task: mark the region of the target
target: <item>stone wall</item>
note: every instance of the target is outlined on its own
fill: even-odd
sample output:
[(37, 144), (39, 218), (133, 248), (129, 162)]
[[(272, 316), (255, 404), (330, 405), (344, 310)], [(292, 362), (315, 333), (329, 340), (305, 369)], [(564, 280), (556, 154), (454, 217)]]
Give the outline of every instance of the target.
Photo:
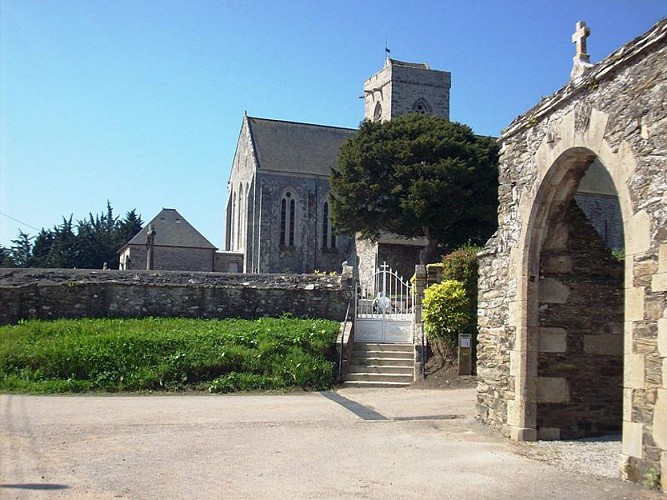
[[(557, 366), (539, 368), (545, 357), (546, 341), (562, 348), (562, 342), (576, 341), (569, 333), (548, 328), (564, 328), (539, 313), (549, 282), (539, 278), (549, 241), (559, 230), (558, 220), (575, 195), (581, 178), (593, 162), (599, 161), (613, 181), (622, 213), (625, 252), (624, 271), (623, 343), (622, 472), (625, 478), (641, 481), (652, 470), (667, 475), (667, 75), (667, 20), (663, 20), (647, 33), (634, 40), (514, 121), (504, 132), (499, 177), (499, 229), (480, 254), (478, 364), (478, 411), (480, 418), (517, 440), (538, 439), (538, 425), (548, 426), (540, 400), (545, 392), (566, 394), (564, 382), (539, 376)], [(584, 352), (600, 354), (610, 346), (618, 353), (618, 332), (610, 325), (598, 338), (579, 336)], [(571, 311), (557, 321), (573, 322), (583, 314)], [(598, 390), (607, 391), (601, 371), (597, 371)], [(607, 297), (589, 298), (605, 306)], [(606, 265), (606, 271), (611, 277), (618, 271)], [(612, 316), (609, 322), (617, 326), (619, 317)], [(614, 367), (610, 380), (617, 376), (618, 368)], [(569, 266), (568, 260), (563, 258), (559, 265)]]
[(540, 287), (538, 303), (539, 329), (537, 347), (537, 407), (536, 424), (538, 439), (567, 439), (620, 433), (622, 421), (623, 353), (623, 264), (613, 258), (600, 237), (576, 203), (572, 201), (558, 227), (546, 241), (540, 257)]
[[(316, 270), (322, 272), (341, 272), (343, 261), (347, 260), (352, 243), (352, 238), (338, 235), (336, 248), (330, 249), (322, 248), (322, 238), (323, 202), (330, 189), (328, 178), (324, 177), (266, 173), (260, 176), (261, 201), (260, 223), (256, 245), (258, 252), (253, 260), (259, 264), (259, 269), (285, 273), (311, 273)], [(281, 224), (280, 217), (282, 196), (288, 187), (296, 196), (296, 213), (295, 246), (279, 245)]]
[[(211, 249), (165, 246), (155, 245), (153, 255), (153, 270), (160, 270), (188, 271), (203, 272), (213, 272), (215, 256), (215, 249)], [(124, 253), (126, 254), (125, 267), (126, 270), (146, 270), (147, 250), (145, 245), (128, 245)]]
[(353, 297), (351, 271), (343, 277), (334, 277), (307, 275), (264, 275), (155, 271), (110, 271), (31, 269), (0, 269), (0, 324), (13, 324), (22, 319), (36, 318), (41, 319), (96, 317), (144, 317), (149, 316), (211, 318), (279, 316), (286, 313), (299, 317), (314, 317), (343, 321), (347, 306)]

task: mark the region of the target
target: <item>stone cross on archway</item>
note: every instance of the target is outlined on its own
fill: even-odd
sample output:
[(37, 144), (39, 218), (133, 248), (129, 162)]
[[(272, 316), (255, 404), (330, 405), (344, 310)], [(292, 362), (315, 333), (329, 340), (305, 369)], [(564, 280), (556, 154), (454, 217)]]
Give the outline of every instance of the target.
[(590, 35), (590, 30), (583, 21), (579, 21), (576, 25), (576, 30), (572, 37), (572, 41), (576, 46), (576, 53), (575, 58), (580, 61), (589, 62), (590, 58), (589, 54), (587, 52), (586, 40)]

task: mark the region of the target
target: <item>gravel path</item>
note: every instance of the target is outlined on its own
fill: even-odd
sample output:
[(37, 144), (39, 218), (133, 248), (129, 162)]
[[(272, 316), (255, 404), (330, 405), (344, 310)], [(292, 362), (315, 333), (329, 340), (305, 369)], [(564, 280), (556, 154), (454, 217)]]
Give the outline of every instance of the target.
[(619, 478), (619, 456), (621, 452), (621, 435), (567, 441), (541, 441), (516, 443), (517, 452), (529, 458), (549, 463), (561, 470), (583, 474), (600, 476), (610, 478)]

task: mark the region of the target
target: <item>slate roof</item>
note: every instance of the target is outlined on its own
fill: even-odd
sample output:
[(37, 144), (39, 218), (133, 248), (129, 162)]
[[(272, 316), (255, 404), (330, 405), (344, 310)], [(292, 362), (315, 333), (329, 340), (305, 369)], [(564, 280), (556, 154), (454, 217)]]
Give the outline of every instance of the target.
[(345, 128), (259, 118), (247, 117), (248, 124), (254, 147), (259, 169), (263, 171), (270, 171), (300, 174), (314, 174), (328, 176), (337, 161), (340, 145), (355, 133), (356, 129)]
[(152, 225), (156, 233), (154, 243), (155, 246), (179, 247), (185, 248), (218, 249), (211, 243), (174, 209), (163, 208), (161, 212), (127, 243), (127, 245), (146, 245), (148, 226)]

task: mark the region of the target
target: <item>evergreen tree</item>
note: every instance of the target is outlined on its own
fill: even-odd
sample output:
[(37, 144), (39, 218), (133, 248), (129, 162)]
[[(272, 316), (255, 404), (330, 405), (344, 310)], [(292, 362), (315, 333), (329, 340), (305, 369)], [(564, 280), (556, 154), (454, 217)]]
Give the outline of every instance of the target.
[(20, 229), (18, 239), (12, 240), (11, 257), (17, 267), (27, 267), (31, 264), (32, 250), (32, 244), (30, 240), (29, 234), (23, 232)]
[(429, 242), (423, 258), (425, 262), (435, 262), (438, 244), (452, 249), (464, 243), (483, 244), (495, 230), (497, 225), (497, 167), (499, 146), (493, 138), (476, 136), (468, 126), (434, 116), (415, 113), (398, 117), (386, 122), (363, 121), (356, 135), (341, 146), (338, 164), (331, 177), (333, 222), (340, 232), (349, 234), (359, 232), (363, 237), (376, 238), (383, 232), (391, 232), (408, 237), (425, 236)]
[(119, 264), (118, 250), (142, 229), (143, 222), (134, 209), (127, 213), (125, 218), (121, 220), (114, 216), (112, 206), (107, 201), (107, 210), (98, 215), (89, 214), (89, 218), (73, 223), (71, 214), (68, 218), (63, 217), (61, 224), (49, 230), (42, 228), (32, 244), (29, 235), (20, 231), (18, 239), (12, 241), (13, 245), (10, 254), (11, 260), (5, 260), (0, 252), (0, 263), (4, 262), (19, 267), (64, 268), (78, 268), (101, 269), (106, 262), (108, 269), (117, 269)]
[(0, 244), (0, 268), (7, 268), (16, 267), (16, 263), (15, 263), (13, 258), (11, 249), (5, 247)]

